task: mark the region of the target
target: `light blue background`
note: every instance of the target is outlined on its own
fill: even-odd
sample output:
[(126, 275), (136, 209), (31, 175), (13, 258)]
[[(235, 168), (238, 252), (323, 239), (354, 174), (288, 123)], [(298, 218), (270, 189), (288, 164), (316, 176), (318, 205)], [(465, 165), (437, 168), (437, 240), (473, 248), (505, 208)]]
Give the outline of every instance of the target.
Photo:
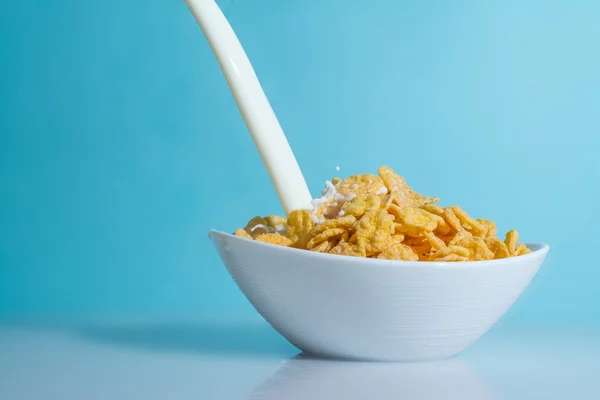
[[(278, 201), (217, 64), (197, 24), (181, 0), (122, 1), (30, 0), (2, 2), (0, 17), (0, 316), (207, 314), (248, 315), (254, 312), (230, 279), (206, 235), (210, 228), (232, 231), (254, 215), (281, 213)], [(516, 323), (587, 324), (600, 322), (600, 266), (598, 261), (600, 108), (600, 4), (595, 1), (483, 1), (225, 0), (219, 2), (251, 59), (315, 195), (340, 165), (342, 175), (375, 171), (380, 164), (392, 166), (423, 194), (440, 196), (444, 205), (459, 204), (472, 214), (496, 220), (501, 231), (516, 227), (524, 241), (544, 241), (551, 245), (550, 255), (531, 287), (506, 319)]]

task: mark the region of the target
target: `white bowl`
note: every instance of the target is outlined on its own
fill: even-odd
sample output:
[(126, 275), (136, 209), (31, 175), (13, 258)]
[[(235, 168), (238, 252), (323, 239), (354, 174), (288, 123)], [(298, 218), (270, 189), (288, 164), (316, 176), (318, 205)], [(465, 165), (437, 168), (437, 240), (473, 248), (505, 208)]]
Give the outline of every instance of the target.
[(526, 244), (534, 251), (526, 255), (499, 260), (467, 262), (413, 262), (371, 259), (326, 254), (263, 243), (212, 230), (209, 235), (227, 269), (242, 292), (267, 322), (297, 348), (314, 355), (331, 358), (379, 361), (409, 361), (443, 359), (459, 353), (481, 336), (508, 310), (534, 277), (548, 252), (548, 245), (536, 243)]

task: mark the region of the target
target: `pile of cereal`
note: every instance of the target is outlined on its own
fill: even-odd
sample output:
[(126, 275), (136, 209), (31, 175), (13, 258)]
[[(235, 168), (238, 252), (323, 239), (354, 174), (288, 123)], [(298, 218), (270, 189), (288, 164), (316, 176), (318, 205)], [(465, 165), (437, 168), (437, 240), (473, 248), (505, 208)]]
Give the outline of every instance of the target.
[(509, 231), (503, 241), (497, 237), (495, 223), (482, 218), (474, 219), (458, 206), (441, 207), (435, 204), (440, 199), (423, 196), (410, 188), (403, 179), (389, 167), (381, 166), (378, 171), (379, 177), (372, 174), (360, 174), (351, 176), (343, 180), (336, 178), (327, 183), (321, 197), (313, 200), (313, 210), (293, 210), (286, 219), (278, 216), (256, 217), (249, 221), (245, 228), (236, 230), (236, 235), (263, 242), (295, 248), (340, 255), (396, 260), (421, 261), (466, 261), (498, 259), (526, 254), (532, 251), (523, 244), (518, 244), (518, 233), (514, 230)]

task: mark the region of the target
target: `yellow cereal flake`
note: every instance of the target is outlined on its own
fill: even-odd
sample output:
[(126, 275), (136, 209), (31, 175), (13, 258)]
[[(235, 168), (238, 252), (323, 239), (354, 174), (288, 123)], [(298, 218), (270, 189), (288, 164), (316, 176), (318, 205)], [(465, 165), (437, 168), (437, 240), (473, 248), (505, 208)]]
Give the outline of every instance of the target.
[(390, 243), (401, 243), (404, 241), (405, 237), (403, 234), (395, 234), (390, 237)]
[(308, 234), (303, 234), (299, 235), (295, 241), (293, 241), (292, 245), (289, 247), (300, 249), (307, 249), (307, 244), (310, 240), (312, 238), (309, 232)]
[(516, 247), (515, 251), (514, 256), (518, 256), (526, 254), (531, 253), (531, 250), (524, 244), (520, 244)]
[(329, 229), (336, 228), (342, 228), (347, 229), (353, 226), (357, 219), (353, 216), (344, 216), (334, 219), (326, 220), (315, 226), (311, 229), (310, 233), (313, 237)]
[(446, 223), (446, 220), (442, 217), (436, 214), (432, 213), (430, 213), (433, 219), (436, 221), (437, 225), (434, 231), (438, 236), (445, 236), (449, 234), (453, 231), (452, 227)]
[(302, 237), (308, 234), (313, 228), (315, 224), (312, 213), (307, 210), (293, 210), (289, 215), (287, 221), (287, 230), (286, 235), (292, 242), (296, 242)]
[(443, 257), (436, 258), (434, 261), (439, 262), (458, 262), (469, 261), (468, 257), (458, 255), (458, 254), (453, 253), (447, 255)]
[(494, 254), (487, 246), (484, 240), (479, 237), (465, 237), (456, 244), (459, 246), (465, 248), (469, 250), (469, 260), (489, 260), (494, 258)]
[(347, 195), (352, 194), (356, 195), (363, 194), (377, 194), (384, 185), (382, 180), (378, 177), (372, 174), (359, 174), (357, 175), (353, 175), (341, 181), (337, 188), (337, 192), (343, 195)]
[(379, 209), (382, 201), (380, 197), (377, 195), (369, 193), (370, 194), (362, 194), (355, 196), (352, 200), (345, 202), (341, 208), (345, 215), (350, 215), (359, 218), (367, 212)]
[(290, 246), (293, 242), (288, 238), (278, 233), (266, 233), (258, 236), (257, 236), (256, 240), (260, 242), (263, 242), (277, 245), (286, 246)]
[(441, 206), (434, 204), (427, 204), (421, 207), (423, 208), (423, 209), (435, 215), (442, 217), (444, 216), (444, 210)]
[(472, 234), (468, 232), (463, 230), (464, 231), (458, 231), (450, 241), (447, 246), (452, 246), (456, 245), (464, 239), (467, 238), (472, 238)]
[(474, 235), (477, 236), (481, 236), (485, 233), (485, 229), (479, 222), (475, 220), (466, 213), (461, 207), (457, 206), (452, 206), (450, 207), (456, 216), (459, 220), (462, 226)]
[(343, 228), (332, 228), (324, 231), (310, 239), (306, 246), (307, 249), (311, 249), (317, 245), (321, 244), (322, 242), (338, 238), (347, 231)]
[(484, 235), (483, 237), (487, 238), (491, 238), (496, 237), (497, 231), (495, 223), (492, 221), (481, 218), (476, 219), (481, 225), (484, 229)]
[(402, 233), (405, 228), (401, 223), (398, 223), (394, 222), (392, 226), (392, 230), (394, 234), (400, 234), (405, 235)]
[(236, 229), (235, 234), (236, 236), (245, 237), (243, 238), (253, 239), (252, 236), (243, 229), (238, 229), (240, 228)]
[(398, 204), (399, 202), (399, 197), (397, 192), (393, 192), (389, 193), (380, 195), (381, 199), (382, 199), (381, 208), (387, 211), (393, 203), (394, 204)]
[(340, 238), (340, 242), (347, 242), (349, 239), (349, 231), (345, 231), (345, 232), (341, 234)]
[(334, 254), (350, 256), (362, 257), (366, 257), (366, 252), (364, 247), (357, 244), (351, 244), (347, 242), (340, 242), (329, 251), (330, 254)]
[(403, 242), (405, 244), (411, 247), (418, 255), (422, 256), (431, 252), (432, 248), (431, 244), (428, 239), (424, 236), (420, 235), (415, 237), (413, 236), (407, 236)]
[(331, 181), (332, 184), (335, 185), (336, 185), (341, 182), (341, 179), (338, 177), (334, 177)]
[(438, 237), (432, 232), (423, 231), (423, 235), (429, 242), (432, 248), (436, 250), (446, 247), (446, 245), (444, 241)]
[(432, 232), (437, 226), (436, 216), (422, 209), (414, 207), (400, 207), (396, 205), (392, 205), (389, 210), (390, 214), (394, 215), (399, 226), (395, 226), (396, 232), (405, 233), (413, 236), (417, 236), (424, 231)]
[(390, 193), (396, 192), (398, 197), (398, 206), (418, 207), (439, 201), (439, 198), (432, 198), (423, 196), (415, 191), (407, 185), (404, 179), (398, 175), (395, 171), (390, 168), (382, 165), (378, 170), (379, 175)]
[(438, 261), (450, 255), (454, 255), (462, 257), (468, 259), (470, 254), (469, 250), (463, 247), (457, 246), (447, 246), (437, 251), (431, 255), (430, 260), (433, 261)]
[(399, 243), (397, 243), (385, 248), (377, 257), (378, 259), (399, 260), (412, 261), (416, 261), (420, 258), (413, 250), (412, 248), (406, 245)]
[(506, 235), (505, 241), (504, 241), (506, 245), (511, 256), (515, 254), (519, 236), (518, 232), (515, 230), (510, 230)]
[(456, 215), (451, 207), (448, 207), (444, 209), (444, 217), (448, 225), (449, 225), (456, 231), (463, 231), (465, 230), (460, 221)]
[(494, 236), (495, 237), (490, 237), (485, 239), (486, 245), (494, 255), (494, 259), (500, 259), (510, 257), (509, 251), (505, 243), (498, 238)]
[(327, 252), (333, 248), (332, 242), (325, 240), (317, 245), (317, 246), (309, 248), (309, 250), (315, 251), (318, 252), (323, 252), (323, 253)]
[(367, 255), (371, 255), (375, 253), (381, 252), (384, 248), (392, 233), (392, 226), (394, 217), (383, 210), (377, 210), (366, 213), (356, 224), (356, 231), (349, 241), (352, 244), (357, 244), (365, 249)]

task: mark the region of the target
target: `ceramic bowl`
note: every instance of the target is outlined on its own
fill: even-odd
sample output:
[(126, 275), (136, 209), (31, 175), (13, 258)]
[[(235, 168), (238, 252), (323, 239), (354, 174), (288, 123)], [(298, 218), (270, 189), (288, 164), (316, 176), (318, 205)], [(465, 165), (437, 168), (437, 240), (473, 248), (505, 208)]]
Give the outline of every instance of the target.
[(414, 262), (372, 259), (326, 254), (263, 243), (213, 230), (209, 235), (229, 273), (245, 296), (266, 321), (292, 344), (306, 353), (328, 358), (379, 361), (416, 361), (448, 358), (462, 351), (486, 332), (513, 304), (532, 280), (549, 251), (548, 245), (539, 243), (526, 243), (533, 252), (526, 255), (499, 260), (464, 262)]

